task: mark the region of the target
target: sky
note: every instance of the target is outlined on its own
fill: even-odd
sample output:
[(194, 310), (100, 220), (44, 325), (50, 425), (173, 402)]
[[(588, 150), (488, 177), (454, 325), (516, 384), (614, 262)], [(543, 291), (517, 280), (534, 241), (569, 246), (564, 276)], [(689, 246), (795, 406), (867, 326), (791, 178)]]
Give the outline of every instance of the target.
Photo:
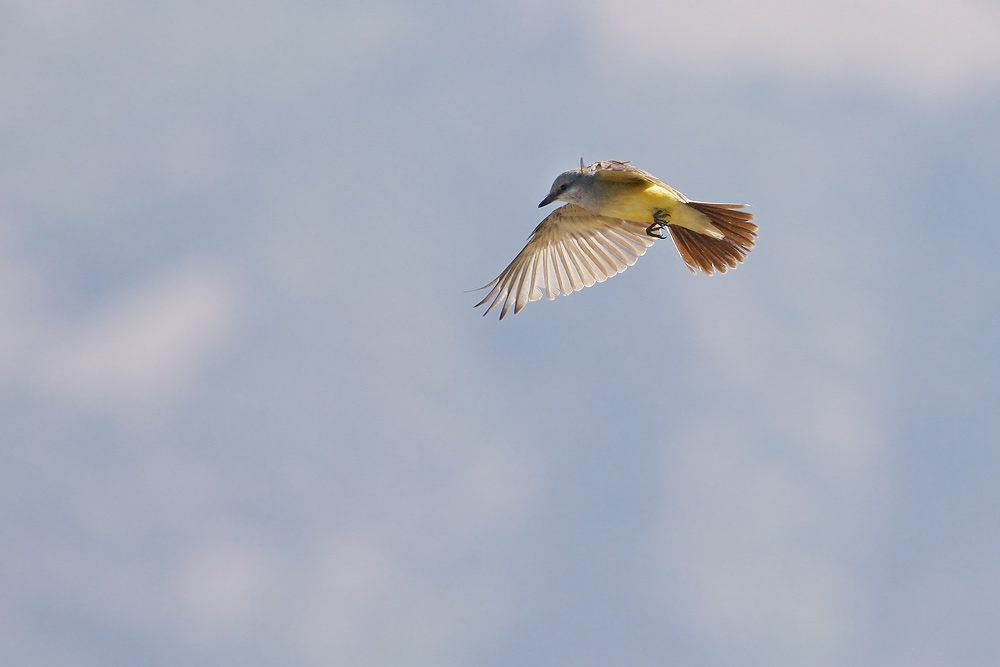
[[(962, 667), (1000, 661), (1000, 361), (1000, 232), (993, 202), (1000, 165), (1000, 4), (984, 0), (734, 1), (421, 2), (9, 0), (0, 5), (0, 535), (0, 663), (40, 666), (178, 665), (397, 666), (605, 665)], [(749, 202), (760, 226), (758, 245), (736, 272), (692, 277), (668, 241), (658, 242), (625, 274), (565, 298), (529, 304), (518, 316), (481, 318), (476, 292), (506, 266), (544, 214), (536, 207), (556, 175), (582, 158), (631, 160), (696, 200)]]

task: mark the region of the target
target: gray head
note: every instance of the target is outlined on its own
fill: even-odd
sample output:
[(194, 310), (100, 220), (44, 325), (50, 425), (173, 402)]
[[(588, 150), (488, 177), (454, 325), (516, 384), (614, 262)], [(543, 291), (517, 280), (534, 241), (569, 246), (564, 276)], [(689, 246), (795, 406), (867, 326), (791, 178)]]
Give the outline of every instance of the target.
[(581, 193), (585, 182), (585, 172), (581, 159), (581, 168), (564, 172), (555, 179), (548, 194), (538, 206), (541, 207), (548, 205), (554, 201), (559, 200), (570, 202), (576, 201)]

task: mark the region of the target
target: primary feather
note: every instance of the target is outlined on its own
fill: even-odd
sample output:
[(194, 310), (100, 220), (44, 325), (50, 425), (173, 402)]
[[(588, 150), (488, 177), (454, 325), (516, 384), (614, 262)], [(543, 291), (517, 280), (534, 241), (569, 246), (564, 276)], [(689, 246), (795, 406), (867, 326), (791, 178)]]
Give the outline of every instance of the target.
[(528, 302), (538, 300), (544, 295), (551, 300), (560, 294), (565, 295), (605, 280), (634, 264), (654, 242), (641, 223), (594, 214), (574, 204), (568, 204), (555, 210), (537, 226), (523, 249), (497, 278), (482, 288), (491, 290), (477, 306), (489, 303), (484, 315), (497, 306), (501, 306), (500, 319), (506, 316), (512, 307), (517, 314)]

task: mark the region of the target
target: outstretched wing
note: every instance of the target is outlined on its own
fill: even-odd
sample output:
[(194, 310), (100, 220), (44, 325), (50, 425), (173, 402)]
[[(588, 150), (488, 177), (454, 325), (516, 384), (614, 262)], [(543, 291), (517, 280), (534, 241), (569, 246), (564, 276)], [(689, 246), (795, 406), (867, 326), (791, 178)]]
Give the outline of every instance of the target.
[(489, 303), (484, 315), (501, 303), (500, 320), (513, 308), (516, 315), (528, 302), (540, 299), (545, 294), (550, 301), (558, 294), (566, 295), (605, 280), (623, 271), (637, 260), (655, 240), (646, 234), (646, 226), (640, 223), (594, 214), (574, 204), (568, 204), (555, 210), (537, 226), (523, 249), (497, 278), (482, 288), (491, 290), (475, 307)]

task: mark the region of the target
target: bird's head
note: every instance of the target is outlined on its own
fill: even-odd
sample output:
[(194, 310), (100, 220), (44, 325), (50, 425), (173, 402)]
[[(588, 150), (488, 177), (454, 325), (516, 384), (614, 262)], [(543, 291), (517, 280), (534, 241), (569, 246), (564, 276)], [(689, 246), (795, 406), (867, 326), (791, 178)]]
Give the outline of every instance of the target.
[(584, 168), (576, 169), (564, 172), (555, 179), (548, 194), (538, 206), (543, 207), (557, 200), (572, 202), (576, 200), (581, 192), (581, 188), (584, 183), (585, 175)]

